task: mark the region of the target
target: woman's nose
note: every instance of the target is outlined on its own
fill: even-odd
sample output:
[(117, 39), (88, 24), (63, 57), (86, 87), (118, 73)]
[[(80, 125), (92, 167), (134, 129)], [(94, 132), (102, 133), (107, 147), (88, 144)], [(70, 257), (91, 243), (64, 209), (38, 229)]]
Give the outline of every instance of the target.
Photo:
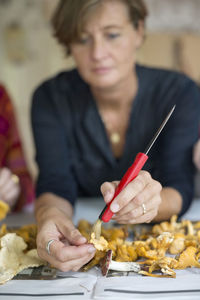
[(93, 42), (92, 49), (91, 51), (92, 57), (94, 60), (100, 60), (105, 57), (106, 57), (106, 53), (107, 51), (105, 43), (101, 40), (97, 40)]

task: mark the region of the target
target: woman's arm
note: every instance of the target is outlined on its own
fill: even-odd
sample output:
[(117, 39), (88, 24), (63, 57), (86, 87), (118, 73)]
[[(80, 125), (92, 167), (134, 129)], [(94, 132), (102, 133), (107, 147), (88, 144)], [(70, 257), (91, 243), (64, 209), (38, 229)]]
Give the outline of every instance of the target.
[(35, 209), (35, 215), (36, 219), (38, 222), (39, 224), (42, 220), (42, 219), (46, 217), (46, 215), (45, 213), (47, 209), (56, 207), (59, 210), (66, 214), (67, 218), (72, 219), (73, 213), (73, 208), (70, 202), (52, 193), (45, 193), (38, 197), (38, 198), (36, 202)]
[[(174, 214), (183, 215), (192, 203), (193, 195), (194, 167), (192, 161), (192, 149), (197, 139), (198, 131), (200, 105), (199, 98), (199, 90), (191, 80), (182, 78), (182, 82), (176, 87), (172, 98), (171, 93), (167, 94), (169, 91), (165, 89), (161, 98), (165, 104), (167, 103), (169, 107), (165, 107), (166, 113), (176, 102), (176, 108), (163, 133), (159, 138), (157, 145), (158, 150), (156, 156), (157, 180), (154, 180), (148, 172), (141, 171), (137, 177), (116, 197), (111, 206), (111, 210), (115, 213), (114, 219), (118, 222), (132, 224), (154, 221), (168, 220)], [(106, 204), (112, 199), (116, 187), (116, 183), (104, 183), (101, 188)]]
[[(51, 83), (47, 82), (37, 89), (33, 96), (32, 109), (32, 123), (33, 133), (36, 150), (36, 159), (39, 171), (36, 190), (37, 197), (46, 193), (51, 193), (69, 201), (73, 205), (77, 196), (77, 185), (72, 170), (71, 155), (66, 130), (59, 117), (59, 112), (57, 111), (55, 102), (59, 99), (59, 95), (57, 95), (54, 87)], [(53, 97), (55, 93), (57, 97)]]
[(193, 160), (196, 167), (200, 172), (200, 138), (196, 144), (195, 143), (193, 154)]
[(182, 207), (182, 197), (180, 193), (176, 190), (173, 188), (163, 188), (161, 192), (161, 203), (159, 207), (157, 216), (154, 219), (155, 222), (159, 222), (165, 220), (169, 220), (172, 215), (177, 214), (177, 216), (180, 212)]
[[(53, 85), (46, 83), (36, 91), (33, 98), (32, 111), (32, 123), (36, 149), (36, 157), (39, 168), (39, 175), (37, 185), (37, 196), (35, 214), (38, 228), (37, 241), (37, 248), (39, 256), (55, 267), (63, 271), (67, 271), (71, 270), (76, 271), (90, 260), (91, 260), (95, 253), (95, 248), (90, 244), (86, 240), (75, 227), (72, 221), (73, 209), (73, 205), (77, 195), (77, 189), (76, 182), (71, 167), (71, 159), (66, 131), (61, 121), (54, 101), (59, 98), (55, 90), (51, 90)], [(50, 246), (50, 252), (48, 253), (47, 245), (52, 239), (53, 241)]]

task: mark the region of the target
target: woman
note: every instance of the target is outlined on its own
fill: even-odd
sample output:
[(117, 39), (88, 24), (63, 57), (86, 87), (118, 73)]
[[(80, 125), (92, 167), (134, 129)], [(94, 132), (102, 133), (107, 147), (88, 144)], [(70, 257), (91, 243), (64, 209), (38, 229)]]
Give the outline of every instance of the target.
[(32, 203), (34, 199), (34, 190), (32, 181), (26, 165), (16, 122), (15, 117), (13, 106), (9, 96), (5, 88), (0, 84), (0, 151), (0, 199), (9, 205), (10, 210), (19, 211), (22, 209), (30, 208)]
[(37, 190), (38, 196), (36, 207), (36, 217), (38, 224), (37, 246), (39, 255), (57, 268), (64, 271), (77, 270), (94, 256), (95, 250), (72, 224), (73, 205), (77, 196), (100, 196), (100, 189), (106, 204), (112, 199), (114, 192), (119, 180), (133, 161), (136, 154), (144, 150), (172, 106), (176, 103), (176, 109), (158, 140), (151, 151), (150, 158), (141, 172), (115, 199), (111, 206), (115, 220), (119, 223), (133, 224), (167, 219), (174, 214), (183, 214), (189, 206), (192, 198), (193, 180), (192, 148), (197, 138), (199, 99), (198, 89), (192, 81), (182, 75), (168, 71), (151, 69), (136, 65), (136, 54), (143, 41), (144, 33), (144, 22), (147, 15), (146, 7), (141, 0), (120, 1), (116, 0), (72, 0), (62, 0), (59, 5), (53, 18), (55, 35), (73, 57), (77, 65), (77, 69), (68, 72), (64, 72), (42, 84), (36, 91), (33, 97), (32, 119), (39, 171)]

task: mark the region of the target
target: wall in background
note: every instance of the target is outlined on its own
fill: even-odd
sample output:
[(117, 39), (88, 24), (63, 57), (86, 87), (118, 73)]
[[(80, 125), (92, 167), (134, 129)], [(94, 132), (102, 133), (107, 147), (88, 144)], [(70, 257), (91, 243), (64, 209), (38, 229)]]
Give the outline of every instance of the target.
[(185, 31), (196, 32), (194, 31), (200, 32), (200, 0), (144, 0), (148, 6), (150, 14), (147, 24), (148, 24), (148, 28), (152, 31), (185, 32)]
[[(28, 162), (34, 176), (37, 171), (34, 161), (34, 149), (30, 125), (30, 119), (29, 115), (32, 92), (40, 82), (48, 77), (52, 76), (59, 71), (73, 66), (73, 62), (70, 58), (66, 59), (65, 54), (63, 50), (52, 37), (49, 22), (50, 15), (58, 0), (0, 0), (0, 79), (7, 87), (11, 95), (16, 108), (18, 121)], [(200, 62), (199, 58), (200, 48), (200, 0), (146, 0), (150, 13), (147, 23), (147, 38), (138, 56), (138, 61), (146, 64), (166, 67), (184, 71), (196, 80), (200, 82)]]
[(34, 149), (31, 131), (30, 120), (30, 110), (31, 96), (33, 91), (38, 84), (46, 78), (51, 76), (58, 71), (65, 68), (70, 65), (71, 60), (66, 60), (65, 54), (51, 35), (51, 31), (48, 20), (49, 16), (49, 11), (53, 9), (51, 4), (55, 1), (37, 0), (6, 0), (4, 1), (0, 0), (0, 80), (5, 83), (11, 95), (17, 111), (18, 122), (23, 139), (26, 156), (32, 173), (36, 175), (36, 166), (34, 162)]

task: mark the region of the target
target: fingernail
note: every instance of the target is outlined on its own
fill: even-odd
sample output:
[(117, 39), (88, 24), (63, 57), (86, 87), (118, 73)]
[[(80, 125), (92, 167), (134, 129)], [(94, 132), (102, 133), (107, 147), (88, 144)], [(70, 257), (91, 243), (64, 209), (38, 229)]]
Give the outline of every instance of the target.
[(84, 243), (88, 240), (86, 238), (82, 236), (83, 237), (80, 237), (79, 241), (82, 243)]
[(96, 250), (94, 247), (90, 246), (88, 249), (88, 253), (94, 253)]
[(118, 212), (119, 208), (119, 205), (116, 203), (112, 203), (110, 207), (111, 211), (115, 213)]

